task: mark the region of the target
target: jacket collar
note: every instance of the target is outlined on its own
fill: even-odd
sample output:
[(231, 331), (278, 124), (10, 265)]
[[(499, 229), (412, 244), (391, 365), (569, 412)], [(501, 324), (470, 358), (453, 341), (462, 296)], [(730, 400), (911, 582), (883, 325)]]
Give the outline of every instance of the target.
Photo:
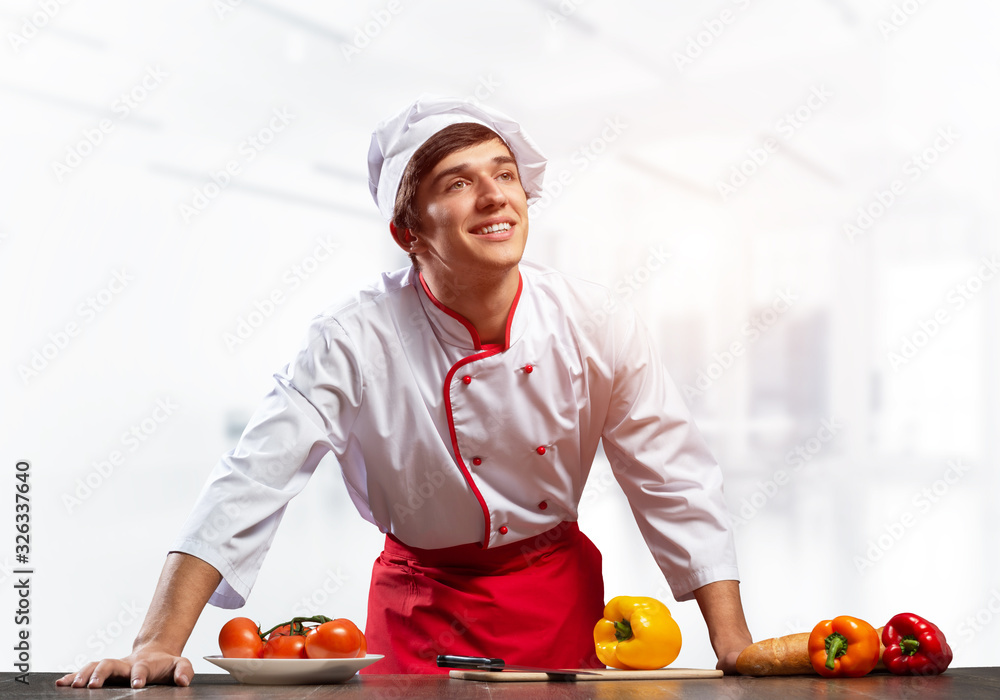
[[(439, 338), (451, 345), (473, 351), (479, 351), (484, 349), (478, 333), (474, 326), (461, 315), (446, 306), (434, 296), (425, 281), (422, 274), (413, 270), (411, 274), (411, 281), (416, 290), (422, 306)], [(507, 320), (505, 338), (501, 350), (506, 350), (522, 335), (527, 322), (522, 295), (525, 284), (523, 275), (519, 273), (519, 285)]]

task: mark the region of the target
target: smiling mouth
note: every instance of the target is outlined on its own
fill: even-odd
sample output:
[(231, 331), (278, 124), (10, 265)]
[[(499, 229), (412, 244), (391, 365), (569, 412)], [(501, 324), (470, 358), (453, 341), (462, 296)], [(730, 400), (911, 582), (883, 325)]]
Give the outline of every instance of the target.
[(470, 231), (474, 235), (484, 235), (509, 230), (511, 227), (511, 223), (500, 223), (484, 227)]

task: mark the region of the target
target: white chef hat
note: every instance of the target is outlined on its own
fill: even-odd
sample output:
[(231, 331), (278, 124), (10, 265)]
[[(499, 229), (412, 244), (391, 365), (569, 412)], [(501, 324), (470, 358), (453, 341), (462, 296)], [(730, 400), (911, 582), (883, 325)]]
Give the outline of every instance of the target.
[(404, 172), (415, 151), (437, 132), (452, 124), (473, 122), (488, 127), (501, 136), (516, 160), (521, 181), (530, 203), (540, 198), (546, 158), (518, 123), (501, 113), (473, 101), (429, 95), (424, 95), (396, 115), (378, 124), (373, 133), (368, 158), (370, 191), (384, 219), (391, 221), (397, 192)]

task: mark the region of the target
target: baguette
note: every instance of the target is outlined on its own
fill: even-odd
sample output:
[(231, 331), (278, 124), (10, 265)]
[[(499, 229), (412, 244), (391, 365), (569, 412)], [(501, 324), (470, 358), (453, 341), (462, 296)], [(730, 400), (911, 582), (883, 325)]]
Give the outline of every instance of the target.
[[(811, 633), (796, 633), (755, 643), (745, 648), (737, 660), (736, 669), (741, 675), (764, 676), (773, 676), (807, 674), (815, 674), (808, 652), (808, 640)], [(879, 660), (876, 670), (885, 670), (881, 657), (886, 648), (881, 643), (881, 627), (876, 630), (880, 638), (880, 649)]]
[(775, 676), (805, 674), (815, 674), (809, 658), (808, 647), (809, 633), (798, 633), (769, 639), (752, 644), (743, 650), (737, 660), (736, 669), (740, 674), (756, 676)]

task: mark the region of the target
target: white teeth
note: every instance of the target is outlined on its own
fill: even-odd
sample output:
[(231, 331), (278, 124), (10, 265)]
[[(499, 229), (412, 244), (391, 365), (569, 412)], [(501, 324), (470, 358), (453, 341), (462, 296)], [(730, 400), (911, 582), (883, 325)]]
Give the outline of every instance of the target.
[(480, 229), (474, 232), (477, 235), (482, 235), (496, 232), (509, 230), (511, 226), (509, 223), (500, 223)]

